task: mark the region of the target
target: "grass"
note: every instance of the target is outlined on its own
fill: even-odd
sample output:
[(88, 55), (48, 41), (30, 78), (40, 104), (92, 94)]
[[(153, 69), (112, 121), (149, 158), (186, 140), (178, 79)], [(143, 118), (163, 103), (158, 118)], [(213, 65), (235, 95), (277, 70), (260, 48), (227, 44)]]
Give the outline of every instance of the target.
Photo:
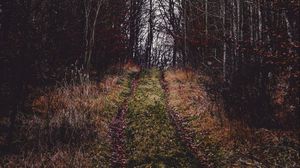
[(19, 116), (20, 123), (17, 131), (19, 133), (16, 137), (16, 147), (18, 151), (3, 156), (0, 160), (0, 167), (61, 167), (110, 167), (111, 147), (109, 128), (110, 123), (117, 113), (119, 107), (130, 94), (130, 83), (132, 79), (132, 73), (136, 73), (140, 69), (136, 66), (130, 65), (124, 65), (122, 74), (117, 75), (108, 75), (99, 83), (89, 80), (88, 76), (83, 74), (78, 73), (79, 82), (64, 83), (55, 88), (50, 91), (46, 91), (42, 96), (36, 98), (32, 103), (33, 115), (22, 117)]
[(168, 70), (165, 74), (165, 79), (167, 82), (169, 92), (167, 97), (168, 101), (168, 105), (180, 118), (185, 129), (194, 134), (192, 142), (196, 149), (198, 158), (207, 163), (208, 167), (299, 167), (300, 163), (299, 152), (299, 141), (295, 133), (286, 131), (279, 131), (263, 129), (253, 129), (238, 121), (230, 121), (226, 118), (222, 109), (222, 103), (212, 101), (204, 88), (203, 83), (209, 79), (207, 77), (199, 75), (191, 71), (179, 70)]
[[(73, 77), (74, 81), (63, 83), (51, 90), (34, 99), (32, 106), (34, 113), (29, 115), (18, 115), (15, 139), (12, 143), (16, 150), (9, 153), (0, 153), (0, 167), (111, 167), (112, 146), (109, 127), (119, 108), (126, 99), (128, 103), (128, 112), (126, 116), (126, 149), (128, 160), (128, 167), (198, 167), (195, 159), (199, 160), (208, 167), (299, 167), (300, 163), (299, 150), (299, 136), (291, 131), (260, 129), (250, 128), (244, 123), (227, 119), (222, 108), (222, 103), (212, 99), (205, 89), (203, 83), (211, 79), (187, 70), (167, 70), (164, 76), (167, 83), (167, 94), (165, 94), (160, 82), (161, 72), (157, 69), (143, 70), (135, 92), (132, 96), (130, 89), (132, 80), (136, 73), (140, 71), (139, 67), (131, 63), (123, 66), (123, 73), (108, 75), (99, 83), (91, 81), (88, 76), (80, 72), (74, 72), (80, 76)], [(191, 145), (180, 143), (184, 139), (191, 141)], [(0, 119), (0, 124), (8, 122)], [(185, 128), (180, 130), (178, 126)], [(182, 137), (183, 133), (187, 137)]]
[(127, 117), (127, 148), (129, 160), (128, 167), (192, 167), (192, 161), (187, 152), (176, 137), (176, 133), (167, 115), (164, 96), (164, 92), (160, 84), (160, 72), (156, 69), (151, 69), (143, 72), (134, 96), (129, 102), (129, 109)]

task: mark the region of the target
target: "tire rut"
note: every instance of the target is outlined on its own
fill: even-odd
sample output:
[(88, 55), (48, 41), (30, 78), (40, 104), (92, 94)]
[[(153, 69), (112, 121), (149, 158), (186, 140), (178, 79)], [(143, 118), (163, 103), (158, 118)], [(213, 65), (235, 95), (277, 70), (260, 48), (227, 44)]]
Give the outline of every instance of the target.
[(128, 101), (130, 97), (132, 97), (138, 84), (139, 74), (139, 73), (134, 76), (134, 78), (131, 82), (130, 94), (129, 95), (127, 99), (123, 102), (121, 106), (118, 110), (118, 112), (116, 116), (113, 120), (110, 126), (110, 133), (112, 146), (112, 150), (111, 163), (111, 167), (116, 168), (124, 168), (127, 166), (127, 162), (128, 160), (126, 154), (126, 135), (125, 131), (126, 127), (125, 117), (127, 112), (128, 112)]
[(184, 127), (184, 119), (183, 119), (168, 106), (167, 96), (169, 92), (167, 85), (167, 83), (165, 80), (164, 76), (164, 72), (161, 72), (161, 79), (160, 81), (166, 98), (166, 102), (167, 112), (170, 119), (176, 131), (178, 138), (182, 143), (183, 146), (189, 151), (191, 156), (196, 163), (197, 166), (202, 167), (208, 167), (206, 163), (205, 165), (205, 161), (204, 161), (197, 159), (197, 153), (198, 155), (197, 147), (193, 142), (193, 140), (195, 136), (194, 132), (192, 132), (188, 130)]

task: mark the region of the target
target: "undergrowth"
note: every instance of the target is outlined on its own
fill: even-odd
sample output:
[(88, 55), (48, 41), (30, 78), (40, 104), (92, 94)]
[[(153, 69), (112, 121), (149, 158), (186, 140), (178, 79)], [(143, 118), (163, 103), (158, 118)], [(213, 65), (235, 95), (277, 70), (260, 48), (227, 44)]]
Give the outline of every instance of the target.
[(199, 159), (204, 161), (210, 167), (299, 167), (300, 163), (299, 152), (299, 141), (295, 132), (267, 130), (268, 129), (257, 129), (249, 128), (246, 124), (236, 121), (230, 121), (226, 118), (222, 109), (222, 103), (211, 99), (210, 95), (208, 95), (203, 84), (205, 81), (209, 80), (206, 76), (198, 75), (192, 71), (178, 70), (170, 70), (165, 73), (165, 79), (168, 84), (168, 105), (176, 115), (178, 115), (183, 127), (193, 136), (190, 137)]
[(109, 124), (117, 113), (119, 107), (124, 101), (130, 93), (130, 75), (140, 70), (136, 67), (128, 66), (124, 66), (122, 74), (116, 75), (108, 75), (99, 83), (92, 81), (89, 76), (79, 69), (72, 70), (73, 77), (71, 81), (65, 81), (61, 83), (56, 87), (50, 90), (45, 90), (44, 94), (33, 101), (32, 105), (33, 113), (25, 116), (19, 115), (18, 120), (19, 123), (16, 132), (14, 144), (16, 151), (5, 154), (0, 158), (0, 167), (95, 167), (110, 167), (110, 158), (112, 153), (109, 131)]

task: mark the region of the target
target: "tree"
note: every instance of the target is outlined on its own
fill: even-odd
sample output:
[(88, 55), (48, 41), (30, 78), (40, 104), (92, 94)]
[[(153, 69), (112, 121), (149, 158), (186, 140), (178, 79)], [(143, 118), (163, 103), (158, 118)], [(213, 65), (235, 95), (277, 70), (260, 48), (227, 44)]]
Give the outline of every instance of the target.
[(85, 67), (89, 70), (91, 67), (91, 59), (93, 52), (95, 41), (95, 32), (96, 26), (98, 19), (100, 9), (104, 2), (104, 0), (84, 0), (84, 11), (85, 25), (84, 36), (85, 46), (84, 63)]

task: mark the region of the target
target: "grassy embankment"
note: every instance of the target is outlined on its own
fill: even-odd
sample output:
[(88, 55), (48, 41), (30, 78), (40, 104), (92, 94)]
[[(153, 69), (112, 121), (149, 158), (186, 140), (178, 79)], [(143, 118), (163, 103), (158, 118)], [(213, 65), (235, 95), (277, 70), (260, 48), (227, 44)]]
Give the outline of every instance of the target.
[(221, 103), (212, 101), (205, 89), (204, 83), (209, 80), (206, 76), (196, 75), (193, 71), (175, 70), (170, 70), (165, 73), (165, 79), (167, 83), (168, 97), (168, 106), (174, 114), (174, 116), (178, 116), (177, 120), (184, 129), (184, 133), (189, 141), (191, 150), (195, 152), (198, 158), (204, 162), (209, 167), (295, 167), (300, 166), (299, 150), (299, 141), (296, 134), (292, 132), (275, 130), (259, 129), (250, 128), (243, 124), (237, 121), (229, 121), (225, 116)]

